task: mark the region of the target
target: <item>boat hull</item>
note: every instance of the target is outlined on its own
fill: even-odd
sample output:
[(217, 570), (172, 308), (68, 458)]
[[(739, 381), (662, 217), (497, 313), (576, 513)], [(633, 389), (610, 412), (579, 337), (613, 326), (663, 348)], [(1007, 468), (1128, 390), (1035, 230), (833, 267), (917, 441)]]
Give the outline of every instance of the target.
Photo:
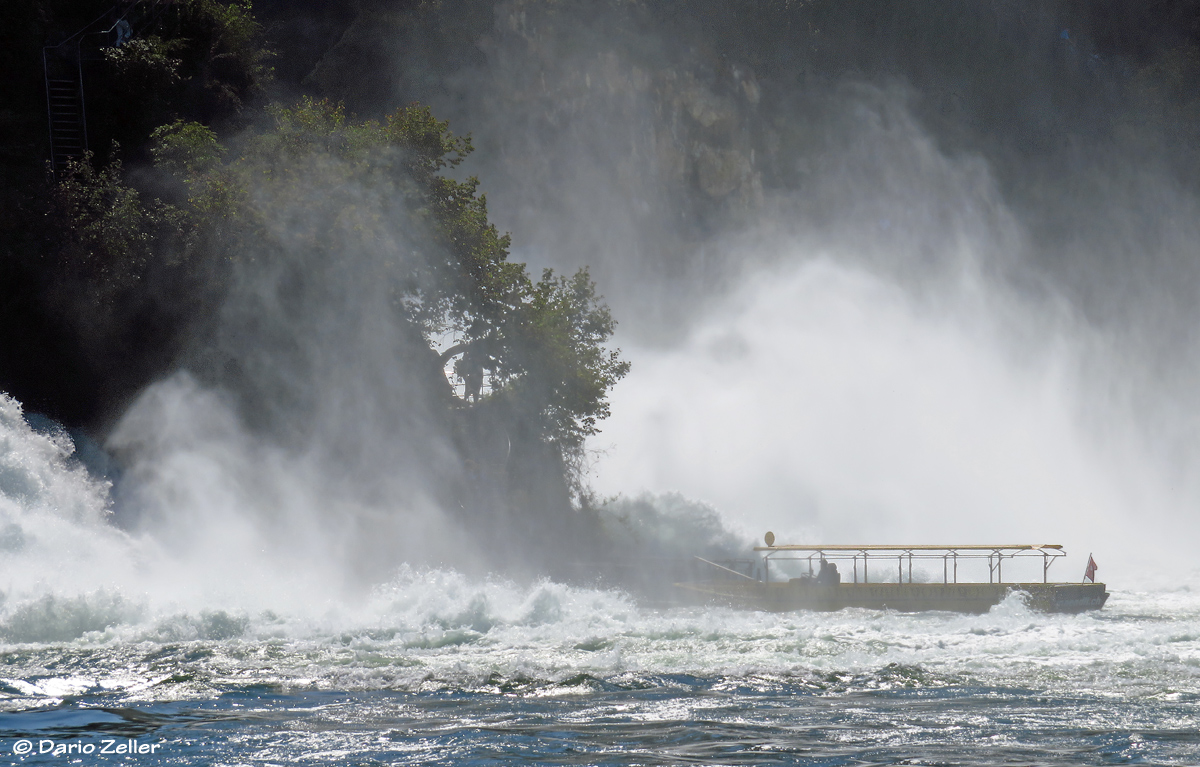
[(765, 583), (750, 581), (714, 581), (675, 584), (692, 598), (742, 608), (779, 612), (799, 610), (831, 611), (851, 607), (905, 611), (947, 611), (983, 614), (1014, 591), (1026, 592), (1030, 607), (1044, 612), (1075, 613), (1102, 608), (1108, 597), (1104, 583), (950, 583), (916, 583), (818, 584), (809, 579), (797, 579), (789, 582)]

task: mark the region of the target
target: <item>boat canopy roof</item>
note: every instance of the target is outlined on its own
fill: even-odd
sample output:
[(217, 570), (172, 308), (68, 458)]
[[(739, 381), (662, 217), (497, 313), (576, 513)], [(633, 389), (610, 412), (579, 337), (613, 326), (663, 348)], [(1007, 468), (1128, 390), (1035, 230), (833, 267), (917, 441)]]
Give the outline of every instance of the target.
[(1026, 544), (992, 545), (975, 544), (959, 545), (930, 545), (926, 544), (910, 545), (879, 545), (875, 544), (859, 545), (836, 544), (838, 545), (778, 545), (753, 547), (755, 551), (852, 552), (903, 552), (926, 551), (951, 552), (960, 551), (986, 551), (990, 552), (1062, 550), (1064, 546), (1056, 544)]
[(989, 583), (1001, 581), (1003, 561), (1018, 558), (1041, 558), (1043, 565), (1043, 581), (1048, 582), (1047, 571), (1052, 562), (1067, 555), (1060, 544), (984, 544), (938, 545), (927, 544), (897, 545), (864, 544), (860, 545), (837, 544), (823, 545), (775, 545), (774, 533), (767, 533), (763, 540), (770, 545), (753, 547), (755, 552), (765, 552), (762, 558), (765, 565), (774, 560), (807, 560), (811, 569), (814, 558), (819, 558), (823, 563), (827, 560), (853, 561), (857, 583), (858, 560), (862, 560), (864, 583), (869, 561), (897, 559), (898, 582), (904, 582), (903, 565), (907, 559), (909, 583), (913, 582), (912, 568), (914, 560), (943, 560), (944, 583), (949, 583), (951, 564), (954, 571), (954, 581), (956, 584), (959, 560), (987, 560), (989, 571)]

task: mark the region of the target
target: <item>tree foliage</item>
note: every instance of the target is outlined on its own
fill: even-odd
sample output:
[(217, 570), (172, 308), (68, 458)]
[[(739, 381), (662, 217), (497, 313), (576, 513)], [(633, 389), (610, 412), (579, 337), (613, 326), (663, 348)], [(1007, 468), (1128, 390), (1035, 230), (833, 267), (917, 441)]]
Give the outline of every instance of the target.
[(175, 220), (175, 211), (157, 200), (144, 200), (140, 193), (124, 181), (122, 164), (115, 159), (101, 169), (94, 168), (90, 153), (82, 160), (69, 163), (67, 171), (52, 188), (48, 217), (59, 224), (54, 233), (53, 266), (60, 287), (66, 289), (73, 301), (84, 301), (107, 314), (123, 293), (135, 287), (147, 270), (147, 266), (155, 256), (158, 241)]
[[(509, 260), (510, 237), (491, 224), (479, 181), (460, 172), (473, 144), (421, 105), (406, 106), (376, 120), (353, 119), (339, 103), (313, 99), (259, 108), (272, 74), (261, 28), (243, 0), (181, 0), (154, 14), (132, 15), (133, 39), (95, 51), (87, 61), (89, 136), (94, 147), (110, 147), (58, 174), (41, 174), (40, 159), (22, 172), (44, 186), (36, 202), (5, 214), (31, 235), (20, 241), (8, 236), (6, 250), (24, 254), (5, 263), (29, 299), (8, 314), (30, 328), (52, 322), (79, 347), (55, 344), (62, 359), (47, 365), (44, 380), (77, 379), (54, 372), (78, 369), (100, 382), (63, 395), (81, 400), (78, 411), (97, 425), (146, 383), (178, 363), (185, 347), (206, 334), (239, 265), (253, 261), (279, 266), (280, 274), (314, 268), (331, 279), (348, 270), (354, 251), (374, 253), (370, 278), (387, 289), (392, 322), (426, 346), (418, 369), (436, 385), (468, 464), (478, 465), (508, 444), (514, 457), (507, 471), (549, 474), (577, 465), (584, 440), (608, 413), (607, 391), (629, 368), (607, 344), (615, 325), (588, 274), (531, 276), (524, 265)], [(65, 35), (92, 21), (104, 7), (55, 5), (42, 21)], [(31, 87), (23, 100), (40, 132), (44, 93)], [(46, 355), (23, 349), (14, 370)]]
[(88, 86), (89, 135), (98, 138), (97, 147), (115, 140), (128, 150), (125, 159), (144, 159), (140, 151), (153, 128), (178, 120), (195, 121), (220, 128), (240, 127), (254, 114), (253, 103), (263, 95), (272, 78), (272, 52), (262, 43), (263, 31), (253, 15), (248, 2), (208, 0), (182, 0), (150, 14), (134, 6), (125, 13), (134, 36), (119, 45), (109, 43), (84, 61), (83, 67)]
[[(454, 406), (465, 411), (499, 405), (528, 432), (567, 455), (578, 451), (608, 413), (607, 390), (629, 370), (618, 352), (605, 348), (615, 324), (585, 269), (568, 278), (547, 271), (535, 282), (522, 264), (509, 261), (510, 238), (488, 221), (487, 204), (476, 177), (458, 180), (447, 175), (473, 150), (469, 138), (456, 136), (424, 106), (406, 106), (379, 121), (352, 121), (339, 104), (305, 97), (294, 105), (270, 107), (271, 125), (244, 141), (237, 156), (222, 162), (226, 151), (205, 126), (178, 121), (157, 130), (151, 152), (161, 169), (172, 174), (188, 192), (180, 205), (190, 223), (186, 241), (217, 259), (286, 258), (289, 248), (316, 249), (330, 263), (361, 247), (388, 255), (378, 279), (390, 286), (396, 321), (413, 325), (464, 387)], [(447, 336), (454, 339), (449, 348), (441, 349)]]

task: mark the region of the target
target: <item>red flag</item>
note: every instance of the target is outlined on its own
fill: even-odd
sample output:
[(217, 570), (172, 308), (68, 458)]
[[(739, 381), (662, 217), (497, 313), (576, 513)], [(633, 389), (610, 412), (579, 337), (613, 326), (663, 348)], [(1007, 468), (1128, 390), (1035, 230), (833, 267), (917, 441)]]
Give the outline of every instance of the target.
[(1090, 553), (1089, 556), (1089, 560), (1085, 570), (1084, 579), (1095, 583), (1095, 573), (1098, 567)]

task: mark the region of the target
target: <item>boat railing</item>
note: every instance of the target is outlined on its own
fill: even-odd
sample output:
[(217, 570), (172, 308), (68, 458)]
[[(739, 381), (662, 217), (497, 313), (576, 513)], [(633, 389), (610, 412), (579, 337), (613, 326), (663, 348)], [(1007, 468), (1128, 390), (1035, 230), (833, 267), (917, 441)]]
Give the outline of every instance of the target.
[(810, 573), (814, 559), (828, 561), (851, 561), (853, 582), (859, 583), (858, 569), (861, 560), (863, 583), (869, 583), (869, 561), (884, 565), (880, 560), (896, 560), (897, 583), (905, 583), (905, 564), (907, 568), (908, 583), (913, 583), (913, 560), (943, 560), (943, 583), (958, 583), (958, 565), (960, 560), (986, 560), (989, 568), (989, 583), (1003, 583), (1002, 568), (1004, 561), (1019, 558), (1042, 557), (1043, 582), (1048, 583), (1048, 569), (1054, 561), (1066, 555), (1061, 545), (1050, 544), (1000, 545), (984, 545), (972, 544), (953, 546), (925, 545), (900, 546), (882, 545), (828, 545), (824, 546), (782, 545), (757, 546), (753, 550), (763, 553), (763, 581), (770, 582), (770, 562), (779, 560), (808, 561)]

